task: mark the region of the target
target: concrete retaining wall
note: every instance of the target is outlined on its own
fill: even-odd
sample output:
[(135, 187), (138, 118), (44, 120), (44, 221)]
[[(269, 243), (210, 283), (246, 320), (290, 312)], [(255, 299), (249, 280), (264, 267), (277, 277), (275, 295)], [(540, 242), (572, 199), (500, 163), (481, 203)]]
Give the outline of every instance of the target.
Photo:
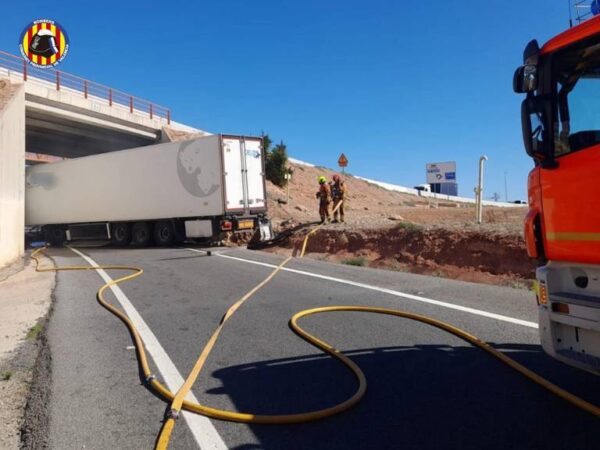
[(23, 255), (24, 249), (24, 194), (25, 172), (25, 93), (23, 85), (10, 84), (4, 80), (0, 80), (0, 267), (6, 266)]

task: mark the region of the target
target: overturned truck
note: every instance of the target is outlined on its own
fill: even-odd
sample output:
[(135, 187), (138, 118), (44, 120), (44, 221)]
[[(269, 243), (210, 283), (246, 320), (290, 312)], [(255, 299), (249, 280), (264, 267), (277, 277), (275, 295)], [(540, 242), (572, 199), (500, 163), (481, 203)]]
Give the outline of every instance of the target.
[(187, 141), (161, 144), (94, 155), (51, 164), (28, 167), (26, 177), (26, 226), (40, 226), (46, 240), (55, 245), (79, 239), (108, 239), (120, 246), (132, 243), (139, 246), (154, 244), (166, 246), (191, 238), (217, 238), (226, 232), (259, 231), (262, 239), (271, 239), (271, 227), (266, 215), (266, 194), (264, 160), (261, 139), (254, 137), (211, 135)]

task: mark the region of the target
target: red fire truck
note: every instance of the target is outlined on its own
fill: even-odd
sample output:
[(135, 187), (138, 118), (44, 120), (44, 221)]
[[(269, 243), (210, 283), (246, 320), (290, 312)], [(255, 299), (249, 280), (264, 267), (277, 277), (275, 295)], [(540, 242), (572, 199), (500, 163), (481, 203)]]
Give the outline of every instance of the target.
[(600, 16), (595, 16), (556, 36), (540, 47), (535, 39), (526, 46), (523, 57), (523, 65), (516, 70), (513, 81), (514, 92), (527, 94), (521, 108), (522, 129), (525, 149), (536, 165), (528, 177), (529, 210), (525, 222), (525, 233), (528, 255), (540, 262), (536, 272), (539, 313), (539, 331), (543, 348), (550, 355), (566, 363), (600, 374)]

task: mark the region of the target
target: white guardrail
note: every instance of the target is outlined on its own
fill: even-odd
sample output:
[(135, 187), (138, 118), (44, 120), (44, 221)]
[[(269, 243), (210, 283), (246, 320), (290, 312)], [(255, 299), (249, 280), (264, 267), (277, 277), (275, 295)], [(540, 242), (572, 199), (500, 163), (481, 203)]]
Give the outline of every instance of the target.
[[(461, 203), (475, 204), (475, 199), (428, 192), (422, 191), (415, 189), (374, 180), (358, 176), (350, 175), (355, 178), (381, 187), (390, 191), (394, 191), (427, 198), (433, 198), (439, 200), (443, 200)], [(505, 202), (499, 202), (487, 200), (483, 200), (483, 206), (506, 207), (523, 207), (528, 206), (525, 204), (517, 204)], [(315, 165), (299, 160), (292, 158), (288, 158), (289, 161), (295, 164), (311, 167), (316, 167)]]

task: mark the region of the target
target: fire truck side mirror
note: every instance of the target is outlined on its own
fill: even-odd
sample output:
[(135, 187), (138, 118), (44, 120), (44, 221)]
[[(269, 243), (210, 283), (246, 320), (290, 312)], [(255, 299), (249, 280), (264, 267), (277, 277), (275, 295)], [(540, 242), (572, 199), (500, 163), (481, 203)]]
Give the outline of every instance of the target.
[(537, 66), (539, 61), (540, 49), (538, 42), (534, 39), (529, 42), (526, 46), (523, 53), (523, 65), (532, 65)]
[(534, 65), (523, 65), (516, 69), (513, 78), (513, 88), (514, 92), (519, 93), (525, 93), (534, 92), (537, 88), (538, 81), (537, 74), (537, 67)]
[(513, 79), (513, 90), (517, 93), (525, 93), (534, 92), (537, 88), (538, 83), (537, 68), (539, 62), (540, 48), (537, 40), (532, 40), (527, 45), (523, 53), (523, 65), (516, 70)]

